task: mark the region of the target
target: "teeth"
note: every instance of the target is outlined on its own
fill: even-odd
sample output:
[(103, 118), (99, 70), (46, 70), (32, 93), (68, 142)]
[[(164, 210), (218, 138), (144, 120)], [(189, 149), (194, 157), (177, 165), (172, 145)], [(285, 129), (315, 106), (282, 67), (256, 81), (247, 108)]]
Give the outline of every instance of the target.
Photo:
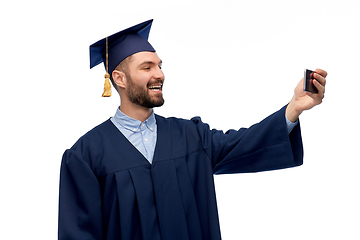
[(162, 83), (161, 85), (154, 86), (150, 86), (149, 89), (160, 89), (162, 87)]

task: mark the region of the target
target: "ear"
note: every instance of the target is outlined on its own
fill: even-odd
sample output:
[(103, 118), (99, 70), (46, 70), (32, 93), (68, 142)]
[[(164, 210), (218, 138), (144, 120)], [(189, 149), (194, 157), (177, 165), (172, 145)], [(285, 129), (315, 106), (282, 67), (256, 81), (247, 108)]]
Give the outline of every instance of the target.
[(126, 76), (122, 71), (114, 70), (112, 73), (112, 78), (116, 85), (120, 88), (125, 88), (126, 82)]

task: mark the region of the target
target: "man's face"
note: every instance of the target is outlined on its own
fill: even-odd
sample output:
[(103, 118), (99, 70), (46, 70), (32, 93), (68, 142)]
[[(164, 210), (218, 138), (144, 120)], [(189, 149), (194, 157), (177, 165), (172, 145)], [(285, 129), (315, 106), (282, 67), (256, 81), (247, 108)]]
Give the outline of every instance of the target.
[(164, 75), (161, 69), (162, 62), (155, 52), (141, 52), (134, 54), (128, 64), (128, 74), (126, 74), (127, 82), (126, 93), (131, 103), (139, 105), (146, 108), (152, 108), (162, 106), (164, 103), (162, 92), (162, 88), (164, 81)]

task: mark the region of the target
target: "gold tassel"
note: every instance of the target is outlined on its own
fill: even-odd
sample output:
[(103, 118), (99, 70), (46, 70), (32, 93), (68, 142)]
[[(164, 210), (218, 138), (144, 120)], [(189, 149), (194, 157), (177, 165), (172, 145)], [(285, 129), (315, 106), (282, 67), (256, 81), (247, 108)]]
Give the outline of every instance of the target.
[(110, 76), (110, 74), (108, 72), (108, 38), (106, 38), (106, 64), (105, 62), (106, 68), (105, 80), (104, 87), (104, 91), (102, 95), (102, 97), (110, 97), (111, 95), (111, 85), (109, 80)]
[(111, 88), (110, 79), (109, 81), (110, 76), (107, 72), (105, 75), (104, 91), (102, 95), (102, 97), (110, 97), (111, 95)]

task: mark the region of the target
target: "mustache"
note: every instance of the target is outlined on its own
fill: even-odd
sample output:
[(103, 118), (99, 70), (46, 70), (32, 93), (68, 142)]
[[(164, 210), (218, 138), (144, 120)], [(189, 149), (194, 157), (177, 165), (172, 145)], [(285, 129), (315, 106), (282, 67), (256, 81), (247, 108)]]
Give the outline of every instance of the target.
[(156, 80), (148, 82), (147, 87), (152, 86), (150, 85), (161, 84), (161, 86), (164, 82), (164, 80), (159, 79), (157, 80)]

